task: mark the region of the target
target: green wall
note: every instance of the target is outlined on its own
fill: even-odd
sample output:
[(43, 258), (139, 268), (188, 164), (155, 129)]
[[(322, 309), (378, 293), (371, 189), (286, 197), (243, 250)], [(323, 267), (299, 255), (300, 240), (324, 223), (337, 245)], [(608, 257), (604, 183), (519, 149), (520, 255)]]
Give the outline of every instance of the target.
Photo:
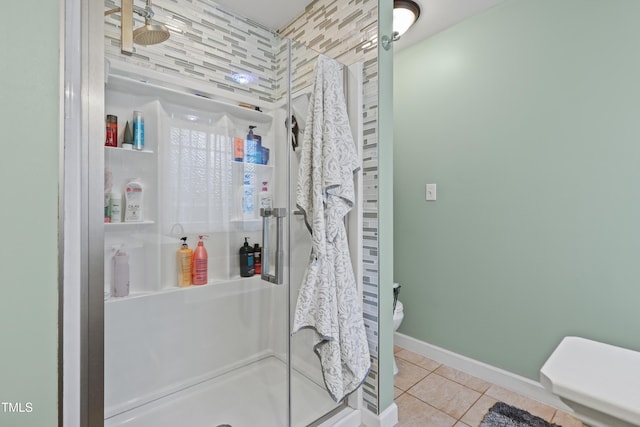
[(0, 157), (0, 173), (3, 201), (0, 216), (0, 234), (3, 240), (0, 250), (0, 366), (0, 425), (16, 427), (52, 426), (57, 424), (57, 379), (58, 195), (59, 148), (60, 121), (59, 116), (59, 5), (57, 1), (25, 1), (3, 2), (4, 23), (0, 27), (0, 38), (3, 42), (0, 66), (0, 124), (3, 153)]
[[(572, 334), (640, 350), (640, 308), (640, 73), (640, 2), (636, 0), (510, 0), (431, 38), (396, 54), (394, 87), (395, 165), (394, 173), (395, 279), (402, 284), (400, 298), (406, 307), (401, 333), (536, 380), (543, 362), (563, 336)], [(425, 202), (425, 183), (437, 183), (437, 201)]]

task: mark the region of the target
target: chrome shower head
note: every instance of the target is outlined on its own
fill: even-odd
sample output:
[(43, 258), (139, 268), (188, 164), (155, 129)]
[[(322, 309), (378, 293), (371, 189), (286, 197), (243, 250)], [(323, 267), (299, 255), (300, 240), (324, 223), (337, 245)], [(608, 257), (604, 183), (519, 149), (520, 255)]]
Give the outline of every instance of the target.
[[(146, 6), (144, 9), (133, 5), (133, 0), (121, 0), (121, 7), (112, 9), (104, 12), (105, 16), (115, 13), (121, 12), (121, 52), (127, 54), (133, 54), (133, 42), (142, 45), (151, 45), (161, 43), (167, 40), (170, 36), (169, 30), (163, 24), (154, 24), (151, 19), (154, 15), (151, 5), (151, 0), (146, 0)], [(145, 18), (145, 25), (137, 29), (133, 30), (133, 12)]]
[(169, 30), (163, 24), (152, 23), (150, 19), (145, 19), (145, 26), (138, 28), (133, 31), (133, 42), (142, 45), (151, 45), (161, 43), (167, 40), (170, 36)]

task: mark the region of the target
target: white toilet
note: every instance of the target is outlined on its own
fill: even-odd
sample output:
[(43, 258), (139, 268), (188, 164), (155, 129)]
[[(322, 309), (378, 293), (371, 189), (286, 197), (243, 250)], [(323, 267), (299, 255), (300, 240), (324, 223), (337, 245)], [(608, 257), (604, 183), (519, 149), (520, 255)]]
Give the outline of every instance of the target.
[(623, 427), (640, 426), (640, 352), (630, 350), (578, 337), (565, 337), (551, 355), (540, 370), (540, 379), (543, 386), (554, 394), (575, 411), (575, 416), (591, 427)]
[[(399, 300), (397, 300), (393, 316), (394, 332), (398, 329), (403, 320), (404, 316), (403, 305)], [(393, 366), (393, 372), (395, 376), (398, 372), (398, 369), (396, 361), (394, 355)]]

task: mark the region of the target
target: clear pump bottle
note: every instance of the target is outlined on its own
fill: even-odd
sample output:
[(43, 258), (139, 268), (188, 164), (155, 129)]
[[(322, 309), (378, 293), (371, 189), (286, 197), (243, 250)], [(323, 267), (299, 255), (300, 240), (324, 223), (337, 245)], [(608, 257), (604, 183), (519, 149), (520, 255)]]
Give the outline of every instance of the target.
[(129, 267), (129, 255), (125, 252), (124, 245), (119, 248), (114, 248), (116, 251), (112, 259), (111, 295), (114, 297), (124, 297), (129, 295), (130, 288)]

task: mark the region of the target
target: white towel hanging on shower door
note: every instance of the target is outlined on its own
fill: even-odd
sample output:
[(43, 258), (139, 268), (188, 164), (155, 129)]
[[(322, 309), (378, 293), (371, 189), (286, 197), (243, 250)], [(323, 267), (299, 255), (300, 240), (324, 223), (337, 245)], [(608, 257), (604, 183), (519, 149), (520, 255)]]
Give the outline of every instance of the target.
[(361, 304), (351, 261), (344, 222), (344, 218), (354, 205), (355, 194), (353, 176), (360, 166), (349, 124), (342, 86), (340, 65), (336, 61), (321, 55), (318, 60), (314, 86), (309, 105), (300, 161), (296, 202), (299, 209), (304, 213), (306, 225), (311, 233), (312, 249), (299, 294), (294, 317), (293, 332), (306, 328), (314, 329), (314, 351), (319, 356), (327, 391), (337, 403), (361, 385), (365, 380), (370, 368), (370, 358)]

